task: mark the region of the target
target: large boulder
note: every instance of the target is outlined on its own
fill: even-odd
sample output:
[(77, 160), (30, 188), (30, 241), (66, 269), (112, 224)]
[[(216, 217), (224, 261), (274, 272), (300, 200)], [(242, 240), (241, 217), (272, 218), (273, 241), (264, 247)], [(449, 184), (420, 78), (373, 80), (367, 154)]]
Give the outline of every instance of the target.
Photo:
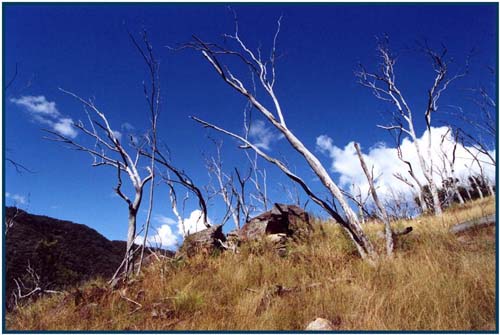
[(184, 255), (191, 257), (198, 253), (207, 254), (212, 254), (214, 251), (223, 249), (226, 241), (226, 237), (222, 231), (222, 225), (216, 225), (200, 231), (189, 235), (185, 238), (183, 243), (179, 250), (179, 254)]
[(255, 240), (264, 238), (267, 235), (283, 234), (294, 239), (302, 239), (308, 237), (313, 230), (308, 213), (301, 208), (295, 205), (280, 204), (276, 203), (271, 210), (263, 213), (249, 220), (238, 232), (239, 239), (243, 241)]

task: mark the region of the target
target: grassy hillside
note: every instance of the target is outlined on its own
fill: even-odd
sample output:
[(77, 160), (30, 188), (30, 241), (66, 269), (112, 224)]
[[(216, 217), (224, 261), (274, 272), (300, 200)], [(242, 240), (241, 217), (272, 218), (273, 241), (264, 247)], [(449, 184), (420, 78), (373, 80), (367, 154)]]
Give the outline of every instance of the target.
[[(375, 267), (368, 266), (356, 256), (354, 248), (336, 225), (317, 222), (314, 238), (307, 243), (288, 246), (288, 256), (281, 257), (266, 243), (245, 245), (239, 254), (226, 253), (207, 257), (200, 256), (188, 260), (160, 261), (151, 264), (142, 275), (127, 286), (111, 292), (102, 281), (91, 282), (64, 295), (48, 297), (6, 316), (6, 329), (33, 330), (117, 329), (122, 330), (179, 330), (194, 329), (207, 330), (228, 329), (259, 330), (302, 329), (317, 316), (331, 320), (338, 329), (347, 330), (427, 329), (440, 330), (493, 330), (495, 326), (495, 228), (489, 227), (458, 237), (447, 232), (450, 226), (462, 221), (495, 213), (494, 199), (484, 199), (461, 208), (449, 209), (442, 218), (422, 217), (416, 220), (397, 222), (398, 227), (414, 226), (413, 232), (397, 241), (395, 259), (383, 260)], [(377, 224), (369, 224), (367, 230), (382, 251), (384, 242), (375, 236), (382, 227)]]

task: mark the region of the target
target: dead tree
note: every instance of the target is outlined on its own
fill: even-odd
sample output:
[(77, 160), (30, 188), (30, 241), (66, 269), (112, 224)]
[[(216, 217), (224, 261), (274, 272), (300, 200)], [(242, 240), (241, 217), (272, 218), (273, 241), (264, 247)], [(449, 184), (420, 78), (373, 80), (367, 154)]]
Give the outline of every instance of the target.
[(6, 215), (5, 220), (5, 230), (4, 232), (6, 237), (11, 228), (16, 224), (16, 219), (22, 214), (22, 210), (20, 208), (19, 209), (17, 204), (14, 204), (13, 211), (15, 212), (9, 215)]
[(393, 115), (393, 123), (386, 125), (378, 125), (379, 129), (396, 130), (403, 132), (410, 137), (415, 147), (420, 167), (430, 190), (435, 215), (441, 215), (442, 211), (438, 193), (438, 188), (435, 182), (433, 174), (434, 170), (432, 148), (431, 122), (433, 113), (437, 112), (439, 99), (453, 81), (466, 75), (467, 69), (463, 72), (450, 76), (448, 67), (450, 62), (446, 57), (447, 50), (444, 46), (440, 53), (425, 45), (420, 48), (431, 60), (435, 75), (434, 80), (427, 93), (427, 105), (424, 112), (428, 142), (426, 148), (421, 148), (418, 139), (417, 132), (414, 126), (413, 113), (412, 109), (396, 83), (395, 66), (397, 58), (389, 49), (387, 37), (378, 42), (377, 51), (382, 59), (380, 72), (369, 72), (360, 64), (360, 70), (355, 73), (358, 78), (360, 84), (370, 89), (378, 99), (391, 103), (397, 108)]
[[(413, 167), (410, 161), (404, 158), (403, 153), (401, 148), (402, 134), (402, 130), (394, 130), (394, 132), (397, 132), (397, 136), (395, 136), (396, 147), (398, 159), (405, 164), (408, 168), (407, 172), (413, 181), (413, 183), (405, 177), (400, 173), (393, 174), (395, 178), (403, 182), (412, 188), (415, 192), (419, 200), (419, 205), (423, 213), (427, 213), (428, 209), (427, 199), (425, 197), (426, 192), (424, 186), (420, 181), (415, 174)], [(393, 135), (393, 132), (390, 133)]]
[(380, 214), (380, 217), (384, 223), (385, 236), (386, 242), (386, 251), (388, 256), (391, 257), (393, 252), (393, 241), (392, 237), (393, 233), (390, 224), (390, 220), (388, 215), (377, 194), (374, 182), (373, 172), (369, 171), (364, 159), (358, 143), (355, 141), (354, 145), (362, 168), (369, 184), (369, 191)]
[[(436, 164), (436, 171), (440, 174), (442, 181), (442, 185), (445, 196), (443, 203), (449, 206), (455, 197), (456, 197), (460, 204), (464, 204), (464, 200), (458, 189), (459, 180), (456, 176), (455, 169), (456, 153), (458, 142), (458, 133), (456, 130), (451, 136), (452, 129), (448, 128), (445, 134), (442, 135), (439, 147), (440, 149), (439, 157), (442, 165)], [(450, 143), (453, 145), (450, 153), (446, 146)]]
[(412, 196), (411, 200), (418, 196), (414, 193), (409, 194), (403, 191), (394, 191), (393, 187), (388, 187), (388, 194), (385, 198), (383, 204), (390, 219), (396, 220), (401, 219), (409, 219), (413, 218), (416, 212), (416, 208), (411, 205), (413, 203), (409, 199), (410, 196)]
[(16, 289), (12, 293), (12, 299), (14, 307), (19, 308), (21, 301), (26, 301), (41, 296), (45, 294), (59, 294), (63, 292), (59, 291), (53, 290), (48, 289), (49, 283), (44, 283), (41, 277), (35, 270), (31, 265), (29, 261), (26, 268), (25, 279), (17, 278), (13, 279), (16, 285)]
[(148, 168), (151, 178), (149, 193), (149, 200), (146, 221), (143, 228), (144, 232), (144, 237), (137, 269), (137, 275), (141, 270), (146, 246), (147, 242), (154, 202), (155, 178), (155, 154), (157, 151), (157, 124), (160, 111), (160, 88), (159, 63), (156, 59), (153, 53), (153, 48), (148, 38), (146, 31), (143, 30), (142, 37), (144, 48), (139, 44), (133, 36), (129, 33), (131, 40), (142, 57), (147, 67), (149, 75), (150, 87), (148, 88), (143, 82), (143, 88), (148, 107), (150, 122), (150, 128), (149, 132), (145, 137), (147, 143), (151, 149), (152, 154), (150, 160)]
[[(93, 141), (93, 145), (81, 143), (51, 130), (44, 130), (53, 135), (49, 139), (66, 144), (75, 149), (89, 154), (93, 159), (92, 167), (105, 166), (111, 166), (117, 170), (117, 185), (114, 189), (118, 196), (126, 202), (128, 209), (128, 227), (126, 252), (122, 263), (117, 270), (113, 279), (122, 272), (126, 278), (133, 272), (135, 255), (138, 250), (134, 250), (134, 242), (137, 236), (137, 215), (143, 199), (143, 195), (146, 184), (154, 178), (154, 157), (150, 161), (150, 165), (142, 165), (143, 147), (149, 144), (156, 148), (156, 125), (159, 109), (159, 93), (158, 80), (158, 66), (152, 55), (152, 49), (144, 32), (143, 41), (146, 47), (146, 52), (142, 49), (132, 36), (130, 36), (134, 44), (138, 49), (146, 62), (151, 78), (152, 87), (149, 93), (145, 85), (144, 90), (151, 115), (151, 128), (148, 132), (148, 136), (130, 146), (124, 146), (121, 141), (121, 135), (112, 126), (105, 113), (99, 110), (92, 100), (82, 98), (76, 94), (60, 88), (62, 92), (74, 98), (82, 104), (89, 120), (87, 125), (80, 120), (72, 125), (83, 135)], [(127, 196), (122, 190), (122, 173), (127, 175), (134, 191), (133, 197)], [(150, 189), (150, 206), (148, 218), (149, 222), (152, 205), (153, 189)], [(143, 167), (147, 170), (145, 176), (141, 171)]]
[[(367, 196), (364, 200), (363, 198), (361, 190), (361, 189), (358, 185), (358, 193), (356, 197), (357, 199), (358, 213), (361, 223), (365, 224), (365, 217), (364, 212), (365, 214), (365, 208), (366, 202), (368, 199), (368, 197)], [(354, 188), (354, 183), (353, 185), (353, 190)]]
[[(471, 93), (470, 98), (479, 109), (472, 112), (467, 113), (459, 106), (452, 105), (448, 106), (454, 110), (451, 114), (457, 122), (453, 126), (458, 132), (464, 146), (472, 147), (486, 157), (490, 161), (485, 163), (489, 164), (496, 165), (496, 160), (495, 155), (491, 152), (495, 149), (496, 143), (497, 124), (496, 111), (497, 105), (494, 98), (492, 98), (485, 87), (480, 87), (476, 89), (468, 89)], [(457, 124), (459, 120), (461, 125)], [(494, 70), (490, 73), (494, 74)]]
[(195, 196), (198, 201), (198, 205), (200, 209), (203, 220), (203, 224), (208, 228), (212, 226), (208, 223), (208, 211), (206, 201), (202, 191), (185, 171), (177, 167), (171, 162), (169, 149), (167, 149), (165, 154), (159, 147), (157, 147), (155, 156), (154, 154), (145, 150), (141, 150), (141, 154), (149, 158), (154, 157), (155, 162), (159, 164), (159, 166), (165, 168), (166, 172), (161, 174), (162, 179), (169, 187), (170, 191), (175, 193), (174, 185), (179, 185), (184, 188), (189, 192), (195, 195)]
[(253, 186), (255, 192), (251, 192), (249, 196), (250, 196), (251, 202), (254, 201), (259, 205), (252, 205), (258, 210), (262, 212), (267, 211), (269, 206), (268, 204), (269, 200), (267, 194), (267, 174), (266, 169), (260, 168), (258, 165), (258, 155), (256, 154), (252, 157), (248, 151), (245, 151), (253, 173), (250, 177), (249, 180)]
[(226, 223), (230, 217), (233, 219), (236, 229), (240, 229), (242, 225), (246, 223), (255, 212), (262, 212), (267, 210), (268, 198), (267, 200), (266, 170), (258, 167), (257, 160), (257, 156), (252, 157), (248, 152), (247, 157), (250, 165), (244, 175), (239, 168), (234, 168), (231, 174), (224, 171), (221, 153), (222, 142), (214, 142), (216, 147), (216, 155), (207, 159), (206, 166), (210, 176), (215, 182), (217, 186), (209, 185), (210, 198), (217, 196), (221, 196), (226, 208), (226, 212), (220, 223), (222, 225)]
[[(248, 173), (242, 177), (240, 171), (235, 167), (233, 173), (229, 174), (224, 171), (221, 155), (221, 142), (215, 143), (216, 147), (216, 156), (209, 159), (206, 164), (207, 170), (210, 176), (216, 180), (217, 187), (211, 186), (211, 197), (220, 196), (222, 199), (226, 208), (226, 213), (219, 224), (225, 224), (231, 216), (232, 217), (235, 227), (239, 230), (244, 223), (249, 219), (252, 210), (246, 200), (245, 189), (248, 181), (252, 172), (252, 168), (250, 168)], [(237, 181), (234, 179), (236, 175)]]
[[(114, 189), (118, 196), (125, 201), (128, 207), (128, 223), (127, 246), (123, 264), (120, 268), (124, 265), (124, 273), (129, 274), (133, 269), (134, 241), (136, 237), (137, 215), (142, 202), (144, 189), (146, 185), (153, 177), (153, 171), (148, 167), (146, 176), (141, 176), (139, 166), (141, 156), (137, 149), (135, 155), (120, 142), (116, 133), (111, 126), (105, 114), (98, 109), (91, 100), (86, 100), (69, 91), (59, 89), (63, 92), (75, 98), (94, 113), (98, 120), (92, 119), (87, 110), (90, 125), (86, 126), (81, 120), (73, 125), (83, 133), (95, 141), (94, 145), (82, 144), (51, 130), (45, 130), (54, 136), (48, 139), (66, 144), (80, 151), (85, 152), (91, 155), (93, 159), (92, 167), (105, 166), (110, 166), (115, 168), (117, 172), (117, 185)], [(126, 173), (134, 189), (134, 195), (132, 199), (122, 192), (122, 173)]]
[[(372, 217), (372, 214), (367, 207), (367, 202), (369, 198), (369, 194), (368, 194), (363, 198), (361, 190), (361, 189), (358, 185), (358, 193), (356, 194), (352, 194), (349, 192), (345, 190), (341, 189), (342, 194), (347, 198), (353, 202), (355, 203), (355, 204), (358, 208), (358, 216), (361, 223), (364, 224), (365, 222), (365, 217), (369, 217), (368, 218)], [(352, 184), (352, 190), (354, 190), (356, 185)]]
[[(465, 167), (469, 168), (470, 173), (468, 178), (470, 183), (471, 187), (477, 191), (481, 199), (483, 198), (483, 194), (481, 186), (486, 186), (487, 192), (488, 190), (489, 195), (494, 195), (495, 193), (491, 184), (488, 178), (484, 175), (484, 171), (483, 164), (489, 164), (482, 160), (477, 157), (481, 154), (479, 151), (474, 152), (468, 147), (464, 146), (464, 148), (469, 154), (472, 158), (472, 163), (469, 165), (465, 164)], [(475, 175), (472, 169), (475, 162), (478, 167), (480, 172), (479, 176)]]
[[(278, 21), (278, 27), (274, 35), (271, 54), (268, 60), (263, 60), (260, 49), (255, 52), (248, 47), (239, 36), (238, 21), (235, 15), (235, 33), (231, 35), (224, 35), (226, 39), (235, 43), (235, 48), (233, 49), (213, 43), (206, 42), (195, 36), (192, 42), (185, 44), (182, 48), (190, 48), (200, 52), (213, 69), (226, 84), (248, 100), (255, 109), (273, 126), (281, 133), (295, 151), (299, 153), (318, 177), (322, 184), (339, 203), (345, 214), (345, 219), (329, 205), (327, 201), (320, 198), (313, 192), (301, 178), (290, 171), (283, 162), (265, 153), (256, 145), (244, 137), (207, 122), (196, 117), (191, 118), (204, 126), (233, 137), (242, 142), (241, 149), (253, 149), (258, 155), (276, 166), (291, 179), (300, 185), (309, 197), (316, 203), (324, 209), (342, 226), (353, 241), (361, 257), (371, 261), (377, 258), (377, 254), (371, 242), (366, 235), (360, 225), (357, 217), (338, 187), (319, 160), (295, 135), (287, 126), (284, 114), (274, 88), (276, 81), (276, 46), (281, 24), (281, 17)], [(250, 71), (271, 102), (270, 106), (266, 107), (264, 102), (235, 75), (224, 61), (228, 57), (232, 57), (243, 63)]]

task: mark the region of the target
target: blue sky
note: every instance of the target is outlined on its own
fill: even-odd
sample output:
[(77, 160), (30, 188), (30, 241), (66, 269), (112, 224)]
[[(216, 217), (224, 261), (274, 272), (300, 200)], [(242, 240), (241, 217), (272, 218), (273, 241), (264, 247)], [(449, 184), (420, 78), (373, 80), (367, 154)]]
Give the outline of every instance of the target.
[[(156, 56), (161, 62), (162, 109), (159, 124), (159, 136), (170, 148), (174, 164), (183, 169), (202, 187), (209, 182), (203, 158), (214, 154), (214, 146), (207, 136), (222, 138), (218, 134), (205, 130), (187, 117), (194, 115), (240, 133), (242, 127), (242, 112), (246, 102), (219, 79), (201, 55), (191, 50), (173, 52), (166, 47), (189, 41), (193, 33), (207, 41), (222, 41), (221, 34), (234, 32), (232, 15), (223, 4), (87, 5), (63, 5), (3, 4), (4, 45), (3, 49), (4, 81), (12, 77), (17, 63), (18, 73), (15, 81), (4, 95), (4, 146), (9, 156), (35, 172), (19, 174), (8, 164), (5, 169), (6, 205), (17, 203), (28, 211), (87, 224), (111, 239), (125, 239), (127, 210), (124, 202), (114, 194), (116, 171), (107, 167), (91, 168), (90, 156), (43, 139), (41, 128), (57, 124), (65, 130), (65, 119), (75, 121), (86, 118), (82, 106), (72, 98), (59, 91), (58, 86), (87, 98), (92, 97), (99, 108), (106, 113), (114, 128), (125, 133), (127, 123), (134, 126), (134, 134), (143, 131), (148, 127), (147, 111), (142, 89), (142, 81), (147, 78), (146, 68), (130, 41), (126, 31), (137, 33), (144, 29), (148, 31)], [(289, 126), (332, 172), (336, 180), (348, 177), (349, 163), (335, 168), (334, 160), (348, 160), (348, 143), (358, 141), (366, 152), (383, 142), (391, 146), (391, 137), (375, 126), (388, 118), (390, 106), (376, 99), (369, 91), (358, 84), (354, 75), (358, 62), (373, 70), (377, 66), (376, 37), (389, 34), (391, 46), (399, 55), (397, 66), (398, 81), (417, 114), (416, 124), (419, 136), (424, 132), (424, 119), (419, 113), (425, 109), (426, 93), (433, 78), (433, 71), (427, 57), (415, 51), (416, 42), (425, 40), (438, 49), (443, 42), (454, 59), (451, 73), (461, 69), (470, 50), (474, 49), (469, 76), (453, 84), (443, 97), (441, 105), (459, 105), (473, 113), (475, 108), (464, 92), (469, 88), (484, 86), (496, 93), (495, 77), (488, 72), (488, 66), (496, 70), (497, 48), (497, 5), (441, 4), (368, 5), (342, 4), (253, 4), (232, 6), (239, 18), (241, 37), (253, 48), (260, 46), (268, 54), (278, 17), (283, 16), (277, 47), (282, 56), (278, 61), (276, 90)], [(291, 167), (320, 191), (319, 185), (310, 171), (273, 131), (266, 125), (254, 140), (266, 140), (268, 152), (287, 159)], [(174, 235), (178, 228), (168, 218), (173, 218), (166, 189), (163, 184), (158, 190), (154, 226), (159, 227), (168, 222)], [(287, 182), (280, 172), (262, 162), (267, 171), (269, 194), (272, 202), (286, 201), (278, 184)], [(246, 159), (233, 140), (224, 138), (223, 159), (228, 171)], [(54, 118), (51, 125), (44, 124), (29, 107), (34, 98), (53, 109)], [(214, 223), (222, 214), (221, 201), (212, 201), (209, 210), (209, 217)], [(335, 147), (319, 146), (317, 140), (320, 135), (328, 136)], [(436, 127), (447, 123), (450, 117), (441, 112)], [(196, 209), (196, 202), (190, 201), (184, 217)], [(83, 140), (81, 133), (75, 140)]]

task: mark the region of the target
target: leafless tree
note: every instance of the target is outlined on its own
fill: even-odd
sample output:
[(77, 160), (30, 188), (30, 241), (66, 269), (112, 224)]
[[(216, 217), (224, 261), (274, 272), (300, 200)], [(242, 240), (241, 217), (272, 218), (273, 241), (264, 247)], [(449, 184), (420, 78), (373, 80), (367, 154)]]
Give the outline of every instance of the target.
[(177, 219), (178, 224), (182, 229), (183, 236), (186, 236), (190, 233), (185, 229), (184, 219), (185, 207), (186, 203), (189, 198), (189, 193), (188, 191), (183, 199), (182, 203), (181, 212), (179, 209), (177, 197), (177, 193), (172, 180), (167, 171), (167, 176), (164, 180), (166, 184), (169, 188), (169, 196), (172, 210)]
[(427, 199), (425, 197), (426, 192), (424, 186), (420, 181), (415, 174), (413, 167), (410, 161), (404, 158), (402, 149), (401, 148), (402, 134), (402, 130), (394, 130), (394, 132), (391, 132), (391, 136), (395, 131), (398, 135), (394, 137), (395, 139), (397, 154), (399, 160), (405, 164), (408, 168), (407, 172), (413, 181), (411, 181), (400, 173), (393, 174), (395, 178), (401, 181), (412, 188), (417, 195), (419, 201), (419, 205), (424, 213), (428, 211)]
[(478, 109), (472, 112), (466, 113), (462, 107), (454, 105), (448, 105), (453, 110), (450, 114), (456, 121), (452, 126), (456, 129), (462, 144), (473, 148), (489, 159), (489, 162), (485, 162), (488, 164), (496, 165), (496, 161), (495, 157), (491, 152), (495, 148), (497, 127), (496, 108), (497, 106), (494, 98), (492, 98), (485, 87), (480, 87), (476, 89), (470, 89), (467, 91), (471, 92), (470, 98)]
[[(450, 140), (452, 129), (448, 128), (446, 132), (442, 136), (440, 144), (440, 152), (441, 166), (437, 163), (436, 169), (441, 176), (446, 197), (445, 198), (444, 203), (448, 205), (452, 202), (455, 197), (458, 199), (460, 204), (464, 204), (464, 200), (459, 191), (458, 184), (459, 186), (459, 180), (456, 175), (455, 171), (456, 153), (458, 142), (458, 133), (456, 130)], [(451, 142), (453, 146), (451, 153), (446, 150), (446, 144)]]
[[(134, 153), (120, 142), (116, 133), (111, 126), (105, 114), (98, 109), (91, 100), (86, 100), (71, 92), (61, 89), (59, 90), (75, 98), (96, 115), (99, 120), (91, 119), (90, 113), (86, 109), (89, 120), (89, 125), (87, 126), (81, 121), (73, 125), (83, 133), (95, 141), (94, 146), (79, 143), (72, 139), (51, 130), (45, 130), (54, 136), (49, 139), (67, 144), (79, 151), (85, 152), (91, 155), (93, 159), (92, 166), (96, 167), (101, 166), (110, 166), (115, 168), (117, 172), (117, 185), (114, 192), (127, 203), (128, 209), (128, 223), (127, 246), (126, 253), (124, 259), (124, 273), (129, 274), (133, 269), (134, 241), (136, 237), (137, 215), (139, 209), (143, 198), (144, 187), (153, 177), (153, 172), (148, 165), (146, 175), (141, 175), (140, 168), (140, 160), (141, 156), (138, 150)], [(134, 189), (134, 195), (133, 200), (122, 192), (122, 173), (126, 173)]]
[(40, 276), (31, 265), (29, 261), (26, 270), (26, 279), (16, 278), (13, 280), (16, 285), (16, 289), (12, 293), (13, 304), (16, 308), (20, 308), (20, 302), (25, 301), (44, 294), (59, 294), (63, 292), (48, 289), (49, 284), (43, 282)]
[[(243, 41), (240, 37), (238, 27), (238, 21), (235, 15), (235, 33), (224, 35), (227, 40), (234, 42), (236, 48), (224, 47), (215, 43), (206, 42), (195, 36), (192, 42), (185, 44), (182, 48), (190, 48), (200, 52), (205, 59), (225, 83), (248, 100), (259, 113), (284, 136), (294, 150), (300, 154), (320, 180), (323, 185), (338, 202), (345, 213), (345, 219), (324, 200), (317, 196), (300, 177), (290, 171), (283, 162), (267, 154), (254, 143), (242, 136), (195, 117), (191, 118), (204, 126), (210, 128), (239, 140), (242, 149), (252, 149), (262, 158), (275, 165), (292, 180), (299, 184), (310, 198), (329, 213), (346, 231), (353, 241), (361, 257), (367, 260), (372, 261), (377, 258), (377, 254), (371, 242), (366, 235), (360, 225), (357, 217), (338, 187), (319, 160), (295, 135), (287, 126), (284, 114), (274, 88), (276, 81), (276, 47), (281, 25), (281, 17), (278, 21), (278, 27), (274, 36), (270, 55), (268, 60), (262, 58), (261, 50), (252, 51)], [(271, 106), (266, 107), (264, 102), (235, 75), (224, 60), (233, 57), (247, 67), (253, 76), (257, 79), (259, 86), (265, 93), (271, 102)]]
[(411, 205), (415, 203), (409, 199), (414, 199), (418, 196), (414, 193), (407, 194), (407, 192), (400, 190), (395, 190), (391, 187), (388, 187), (388, 193), (383, 201), (383, 205), (386, 209), (387, 214), (392, 220), (405, 219), (409, 219), (413, 218), (418, 211), (416, 207)]
[(355, 73), (358, 78), (360, 84), (370, 89), (377, 98), (390, 103), (397, 108), (393, 113), (393, 122), (388, 125), (378, 125), (381, 129), (401, 131), (410, 137), (415, 147), (420, 167), (430, 190), (433, 208), (436, 215), (441, 215), (442, 211), (438, 193), (438, 188), (433, 177), (434, 165), (432, 151), (431, 119), (439, 107), (438, 103), (442, 95), (453, 81), (465, 76), (467, 72), (467, 68), (463, 72), (450, 76), (449, 69), (450, 60), (446, 57), (447, 49), (443, 46), (441, 52), (434, 51), (426, 43), (420, 48), (431, 60), (435, 75), (434, 80), (427, 93), (427, 105), (424, 112), (427, 134), (427, 148), (421, 148), (418, 139), (417, 132), (414, 126), (414, 117), (412, 109), (396, 82), (395, 65), (398, 59), (389, 49), (389, 42), (387, 36), (379, 41), (377, 49), (382, 61), (379, 72), (369, 72), (360, 64), (360, 70)]
[(247, 151), (245, 151), (253, 173), (252, 174), (249, 179), (255, 191), (250, 193), (251, 202), (254, 201), (257, 203), (253, 206), (259, 210), (263, 211), (267, 211), (269, 207), (269, 201), (267, 193), (267, 173), (265, 168), (260, 168), (258, 165), (258, 154), (252, 155)]
[(30, 199), (30, 194), (29, 192), (27, 198), (29, 199), (26, 201), (19, 202), (15, 200), (10, 209), (6, 210), (5, 221), (5, 230), (4, 232), (6, 237), (10, 230), (16, 224), (18, 219), (21, 219), (21, 215), (22, 215), (24, 211), (28, 211), (30, 202), (29, 197)]
[[(194, 194), (198, 202), (198, 205), (201, 211), (201, 217), (203, 220), (203, 224), (208, 228), (211, 226), (208, 221), (208, 211), (206, 201), (202, 191), (188, 174), (183, 170), (177, 167), (171, 162), (169, 149), (165, 153), (157, 147), (155, 161), (161, 167), (166, 169), (165, 173), (161, 174), (163, 180), (169, 187), (172, 192), (173, 185), (179, 185), (191, 193)], [(141, 154), (150, 158), (154, 156), (150, 153), (144, 150), (141, 150)]]
[(213, 156), (205, 160), (205, 165), (210, 179), (208, 184), (204, 187), (208, 195), (207, 198), (209, 202), (218, 197), (222, 198), (226, 211), (224, 215), (220, 220), (220, 224), (224, 225), (231, 217), (238, 230), (239, 228), (239, 219), (236, 212), (233, 207), (233, 202), (234, 202), (232, 189), (230, 185), (232, 176), (223, 171), (222, 164), (220, 157), (220, 143), (216, 143), (217, 149), (217, 158)]
[(392, 230), (390, 224), (390, 220), (385, 208), (379, 198), (375, 188), (373, 170), (373, 168), (371, 173), (366, 164), (361, 151), (358, 143), (356, 142), (354, 145), (362, 168), (369, 184), (369, 191), (379, 212), (379, 216), (382, 220), (384, 224), (385, 235), (386, 243), (386, 251), (388, 256), (391, 257), (393, 253), (393, 245)]
[(369, 198), (369, 193), (363, 198), (362, 191), (361, 193), (361, 189), (358, 185), (356, 194), (354, 191), (356, 190), (356, 186), (354, 183), (352, 186), (352, 192), (349, 192), (343, 189), (341, 189), (342, 194), (347, 198), (353, 202), (358, 208), (358, 214), (360, 222), (363, 224), (365, 223), (365, 217), (371, 217), (372, 215), (368, 207), (367, 202)]
[[(151, 155), (148, 169), (150, 172), (151, 179), (149, 193), (149, 199), (147, 215), (144, 227), (144, 237), (142, 245), (141, 252), (137, 268), (137, 274), (141, 272), (145, 249), (147, 245), (150, 224), (154, 203), (155, 177), (155, 155), (157, 151), (157, 124), (161, 106), (160, 83), (159, 69), (160, 65), (153, 52), (153, 47), (150, 42), (146, 31), (143, 31), (142, 36), (143, 47), (139, 44), (135, 38), (129, 32), (129, 37), (142, 57), (147, 67), (149, 75), (149, 87), (143, 82), (143, 88), (149, 111), (150, 125), (149, 133), (145, 137), (149, 147), (151, 148)], [(140, 154), (141, 149), (137, 150)]]
[(267, 210), (267, 188), (266, 181), (267, 175), (265, 169), (259, 169), (257, 162), (257, 157), (247, 153), (247, 157), (250, 165), (244, 174), (236, 166), (231, 173), (225, 173), (221, 156), (221, 150), (222, 142), (214, 142), (216, 147), (216, 155), (209, 158), (206, 163), (207, 170), (211, 178), (215, 180), (216, 186), (212, 185), (209, 186), (211, 197), (220, 196), (225, 204), (226, 213), (219, 224), (224, 224), (231, 216), (237, 229), (240, 229), (242, 225), (248, 221), (254, 212)]
[[(479, 195), (482, 200), (483, 194), (481, 187), (485, 185), (487, 188), (489, 195), (494, 195), (493, 187), (491, 181), (485, 176), (484, 171), (483, 165), (487, 163), (483, 160), (478, 157), (481, 153), (479, 150), (475, 152), (468, 147), (464, 146), (464, 148), (469, 154), (472, 158), (472, 162), (468, 166), (466, 163), (465, 167), (469, 169), (469, 177), (468, 177), (471, 187), (475, 188)], [(475, 175), (472, 169), (475, 162), (480, 170), (479, 176)]]
[[(120, 139), (120, 135), (112, 126), (105, 113), (99, 110), (91, 99), (84, 99), (76, 94), (60, 88), (62, 92), (74, 98), (82, 104), (89, 120), (87, 125), (80, 120), (72, 125), (82, 134), (93, 141), (93, 145), (85, 144), (51, 130), (45, 130), (52, 135), (49, 139), (66, 144), (75, 149), (89, 154), (93, 159), (92, 167), (111, 166), (117, 170), (117, 184), (115, 191), (119, 197), (125, 201), (128, 207), (128, 222), (127, 245), (124, 260), (115, 274), (115, 278), (122, 268), (125, 278), (134, 271), (134, 255), (138, 252), (134, 248), (134, 244), (137, 234), (137, 215), (142, 202), (145, 187), (154, 177), (154, 156), (149, 165), (142, 165), (142, 152), (144, 146), (149, 145), (156, 147), (156, 125), (159, 109), (159, 92), (158, 81), (158, 66), (152, 54), (151, 46), (144, 32), (143, 39), (147, 51), (143, 51), (131, 35), (133, 43), (137, 46), (148, 66), (150, 72), (152, 89), (149, 93), (145, 85), (144, 90), (148, 102), (151, 118), (151, 127), (147, 135), (138, 143), (128, 146), (123, 145)], [(127, 196), (122, 190), (122, 172), (127, 175), (134, 191), (133, 197)], [(150, 206), (147, 222), (149, 222), (152, 206), (153, 189), (150, 188)], [(144, 175), (143, 168), (147, 171)]]
[(22, 212), (18, 207), (16, 204), (14, 207), (14, 213), (11, 214), (5, 217), (5, 235), (7, 235), (10, 229), (16, 224), (16, 220)]
[[(362, 195), (361, 189), (358, 185), (358, 192), (356, 198), (357, 198), (358, 214), (359, 217), (362, 224), (366, 223), (365, 222), (364, 207), (368, 198), (368, 197), (365, 198), (365, 202)], [(353, 185), (353, 190), (354, 188), (354, 183)]]

